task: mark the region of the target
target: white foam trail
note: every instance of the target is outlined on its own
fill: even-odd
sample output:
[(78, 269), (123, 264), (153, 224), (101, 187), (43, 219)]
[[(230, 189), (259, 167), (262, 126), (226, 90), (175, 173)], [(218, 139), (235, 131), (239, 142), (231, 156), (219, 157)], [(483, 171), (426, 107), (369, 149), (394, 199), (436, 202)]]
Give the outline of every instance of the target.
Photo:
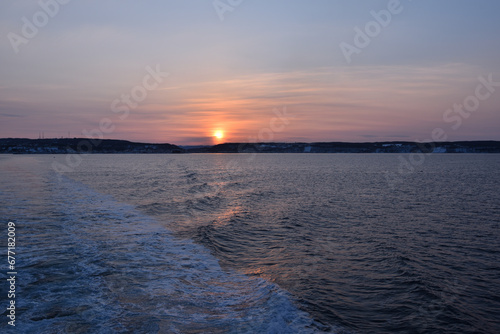
[(79, 328), (87, 332), (101, 333), (131, 331), (135, 332), (186, 333), (192, 332), (229, 333), (253, 332), (258, 333), (311, 333), (319, 331), (307, 313), (301, 311), (292, 303), (288, 294), (275, 285), (261, 279), (223, 270), (207, 249), (189, 240), (178, 240), (157, 221), (139, 212), (132, 206), (116, 202), (113, 198), (96, 192), (84, 185), (65, 177), (52, 176), (50, 184), (50, 196), (44, 199), (53, 206), (51, 217), (40, 217), (40, 225), (25, 229), (24, 260), (22, 271), (24, 276), (23, 299), (20, 305), (23, 309), (23, 318), (19, 321), (25, 332), (71, 332)]

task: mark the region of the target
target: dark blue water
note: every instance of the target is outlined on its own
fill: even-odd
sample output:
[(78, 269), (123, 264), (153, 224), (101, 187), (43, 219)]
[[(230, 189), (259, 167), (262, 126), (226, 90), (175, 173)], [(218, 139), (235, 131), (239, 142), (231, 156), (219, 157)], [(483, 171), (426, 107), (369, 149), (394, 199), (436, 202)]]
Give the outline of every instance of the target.
[(18, 330), (35, 333), (72, 332), (207, 333), (296, 333), (319, 332), (380, 333), (500, 333), (500, 155), (462, 155), (440, 154), (428, 156), (423, 164), (394, 184), (388, 184), (387, 174), (398, 169), (397, 155), (316, 154), (205, 155), (86, 155), (79, 166), (61, 176), (51, 170), (52, 161), (64, 161), (64, 156), (0, 156), (2, 219), (16, 222), (18, 229), (19, 259)]

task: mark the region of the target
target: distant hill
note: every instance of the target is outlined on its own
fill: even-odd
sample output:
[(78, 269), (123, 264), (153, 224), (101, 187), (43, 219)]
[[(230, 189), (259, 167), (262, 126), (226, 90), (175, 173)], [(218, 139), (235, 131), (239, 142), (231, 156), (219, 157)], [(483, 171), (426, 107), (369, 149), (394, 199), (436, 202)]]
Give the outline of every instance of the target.
[(500, 153), (500, 141), (471, 141), (426, 143), (404, 142), (382, 142), (360, 143), (338, 142), (296, 143), (227, 143), (211, 146), (178, 146), (170, 144), (161, 144), (139, 143), (122, 140), (103, 139), (94, 141), (85, 138), (47, 139), (31, 139), (5, 138), (0, 140), (0, 153), (29, 154), (54, 154), (79, 153), (411, 153), (415, 152), (432, 153)]
[(84, 153), (184, 153), (185, 150), (175, 145), (169, 144), (157, 144), (139, 143), (122, 140), (102, 139), (104, 140), (92, 140), (84, 138), (42, 139), (23, 139), (7, 138), (5, 139), (0, 139), (0, 153), (35, 154), (49, 154)]
[(207, 147), (187, 149), (188, 153), (406, 153), (419, 152), (428, 153), (432, 152), (437, 153), (500, 153), (500, 141), (462, 141), (460, 142), (446, 142), (426, 143), (424, 144), (412, 142), (383, 142), (361, 143), (337, 142), (299, 143), (228, 143)]

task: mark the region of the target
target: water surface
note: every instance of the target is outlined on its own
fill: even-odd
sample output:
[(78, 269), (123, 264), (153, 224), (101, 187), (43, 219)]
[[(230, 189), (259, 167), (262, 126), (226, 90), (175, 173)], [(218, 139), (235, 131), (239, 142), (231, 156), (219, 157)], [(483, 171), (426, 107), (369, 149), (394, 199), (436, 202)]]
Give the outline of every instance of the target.
[(243, 332), (292, 333), (318, 332), (381, 333), (495, 333), (500, 331), (500, 171), (500, 155), (464, 154), (433, 154), (396, 184), (388, 184), (387, 173), (398, 169), (396, 154), (192, 154), (188, 155), (87, 155), (73, 171), (58, 175), (49, 168), (53, 161), (64, 161), (64, 156), (0, 156), (2, 216), (16, 222), (19, 227), (20, 304), (19, 321), (27, 331), (107, 332), (116, 331), (196, 333), (200, 332), (231, 333)]

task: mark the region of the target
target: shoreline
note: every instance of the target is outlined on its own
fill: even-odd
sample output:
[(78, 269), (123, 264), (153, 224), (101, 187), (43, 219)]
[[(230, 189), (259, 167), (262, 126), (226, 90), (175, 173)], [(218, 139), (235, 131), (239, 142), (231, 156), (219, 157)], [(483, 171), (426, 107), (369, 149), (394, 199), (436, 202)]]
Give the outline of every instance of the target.
[(306, 143), (302, 142), (292, 143), (268, 142), (262, 143), (228, 143), (204, 146), (183, 146), (166, 143), (159, 144), (134, 142), (123, 140), (75, 138), (47, 139), (3, 138), (0, 141), (0, 154), (131, 154), (177, 154), (200, 153), (500, 153), (500, 141), (467, 141), (445, 142), (432, 142), (422, 143), (403, 141), (354, 143), (356, 142), (320, 142)]

